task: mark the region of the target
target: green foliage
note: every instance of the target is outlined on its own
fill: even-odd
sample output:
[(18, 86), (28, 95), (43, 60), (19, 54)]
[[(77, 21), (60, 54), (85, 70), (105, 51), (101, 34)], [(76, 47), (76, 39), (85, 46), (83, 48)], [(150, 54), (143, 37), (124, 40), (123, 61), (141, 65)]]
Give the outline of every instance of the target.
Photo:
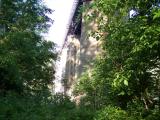
[(29, 119), (36, 120), (92, 120), (93, 115), (88, 111), (83, 109), (77, 109), (74, 103), (70, 101), (68, 97), (64, 95), (60, 94), (57, 94), (49, 98), (38, 98), (34, 96), (30, 96), (26, 95), (27, 96), (22, 96), (9, 92), (6, 97), (1, 97), (0, 102), (0, 119), (3, 120), (31, 120)]
[[(125, 119), (127, 118), (127, 114), (130, 116), (134, 116), (134, 119), (158, 119), (159, 117), (157, 113), (159, 113), (157, 107), (160, 108), (160, 91), (160, 53), (160, 34), (159, 30), (160, 28), (159, 11), (160, 9), (158, 0), (147, 0), (143, 1), (139, 0), (95, 0), (91, 5), (91, 9), (96, 13), (87, 17), (88, 23), (96, 18), (98, 29), (94, 34), (94, 35), (97, 40), (101, 40), (102, 43), (103, 53), (100, 59), (99, 59), (94, 63), (94, 67), (92, 71), (89, 75), (82, 76), (82, 78), (79, 82), (78, 86), (79, 90), (83, 91), (83, 94), (87, 94), (83, 100), (89, 98), (86, 102), (98, 106), (99, 107), (93, 107), (91, 108), (98, 109), (102, 108), (106, 105), (112, 105), (120, 107), (121, 109), (125, 109), (127, 113), (121, 116), (126, 116), (126, 117), (118, 118), (117, 119)], [(130, 14), (130, 10), (134, 10), (134, 14)], [(116, 119), (116, 115), (112, 114), (114, 117)], [(97, 15), (100, 17), (96, 17), (95, 14)], [(112, 108), (108, 108), (108, 110)]]
[(120, 109), (120, 108), (109, 106), (108, 106), (103, 109), (97, 112), (97, 115), (94, 120), (135, 120), (134, 117), (129, 117), (127, 113), (128, 112), (124, 112), (126, 111)]
[[(54, 71), (52, 66), (52, 59), (56, 58), (55, 54), (49, 49), (54, 49), (53, 47), (54, 43), (44, 41), (40, 39), (40, 37), (33, 33), (27, 32), (15, 32), (8, 35), (7, 35), (5, 40), (3, 40), (2, 46), (3, 51), (0, 55), (1, 59), (0, 64), (1, 62), (1, 70), (2, 72), (6, 72), (6, 74), (3, 73), (3, 75), (1, 81), (7, 82), (3, 84), (7, 87), (7, 84), (15, 84), (10, 82), (15, 81), (17, 81), (20, 86), (20, 82), (22, 87), (23, 85), (26, 89), (30, 87), (32, 89), (42, 89), (38, 87), (44, 87), (52, 82)], [(8, 74), (8, 77), (5, 75)], [(24, 86), (24, 84), (26, 85), (28, 86)]]
[[(34, 98), (22, 96), (18, 96), (18, 95), (11, 93), (13, 94), (10, 94), (5, 97), (1, 97), (0, 102), (0, 119), (3, 120), (31, 120), (29, 119), (36, 120), (41, 120), (46, 119), (50, 120), (55, 118), (54, 117), (51, 113), (52, 113), (53, 105), (51, 106), (49, 106), (49, 103), (45, 104), (40, 104), (35, 101), (34, 102)], [(40, 98), (39, 100), (41, 101)]]
[(48, 28), (52, 21), (46, 14), (53, 12), (45, 6), (44, 6), (41, 0), (34, 0), (36, 1), (29, 0), (25, 1), (21, 0), (16, 0), (12, 1), (8, 0), (1, 0), (1, 6), (0, 10), (1, 14), (0, 25), (3, 26), (4, 32), (3, 34), (0, 34), (0, 78), (1, 76), (0, 83), (0, 93), (4, 93), (8, 91), (14, 91), (21, 94), (27, 92), (30, 94), (35, 94), (42, 90), (48, 89), (48, 85), (52, 84), (52, 80), (54, 79), (54, 75), (55, 71), (54, 70), (53, 63), (56, 59), (56, 55), (54, 45), (54, 43), (44, 40), (41, 34), (45, 32)]
[[(70, 101), (68, 97), (63, 95), (58, 95), (52, 96), (49, 89), (49, 85), (53, 85), (54, 74), (55, 72), (53, 63), (56, 59), (56, 54), (54, 46), (54, 43), (46, 41), (43, 37), (42, 34), (47, 31), (52, 21), (47, 15), (52, 12), (50, 9), (43, 5), (43, 1), (39, 0), (1, 0), (0, 17), (0, 31), (4, 31), (0, 35), (0, 119), (3, 120), (58, 120), (62, 120), (64, 119), (59, 119), (62, 111), (71, 111), (72, 109), (76, 110), (74, 103)], [(72, 114), (64, 114), (63, 117), (69, 120)]]
[(152, 110), (150, 115), (146, 117), (146, 120), (159, 120), (160, 119), (160, 115), (159, 110), (155, 109), (153, 110)]
[(93, 113), (86, 109), (76, 107), (75, 103), (70, 101), (70, 98), (62, 94), (51, 95), (49, 87), (53, 85), (54, 75), (55, 72), (54, 67), (54, 62), (56, 59), (55, 45), (51, 42), (45, 40), (42, 35), (47, 31), (51, 23), (54, 22), (46, 15), (53, 12), (44, 5), (42, 0), (1, 0), (0, 11), (0, 31), (2, 31), (0, 34), (0, 120), (82, 120), (93, 120)]
[(103, 60), (102, 59), (98, 59), (102, 61), (96, 61), (95, 65), (96, 65), (95, 67), (90, 73), (86, 72), (84, 73), (76, 85), (74, 91), (75, 95), (79, 95), (79, 94), (83, 95), (84, 93), (84, 97), (81, 98), (81, 103), (79, 103), (83, 106), (88, 107), (92, 109), (97, 110), (106, 105), (107, 104), (112, 103), (110, 102), (115, 100), (113, 99), (111, 100), (110, 96), (109, 92), (110, 94), (111, 85), (107, 83), (104, 79), (104, 75), (109, 76), (103, 73), (104, 64), (105, 65)]
[[(95, 61), (94, 67), (91, 73), (87, 73), (79, 80), (74, 93), (84, 95), (78, 108), (67, 96), (61, 95), (51, 96), (48, 86), (51, 85), (54, 75), (53, 61), (56, 61), (56, 56), (53, 43), (45, 41), (41, 34), (46, 32), (52, 21), (47, 15), (53, 11), (44, 6), (42, 0), (1, 0), (0, 17), (0, 31), (3, 31), (0, 34), (0, 119), (5, 120), (30, 120), (28, 119), (38, 120), (106, 120), (159, 120), (160, 100), (160, 17), (160, 9), (158, 0), (95, 0), (89, 8), (93, 9), (93, 14), (86, 17), (87, 21), (96, 19), (98, 29), (95, 34), (96, 39), (102, 41), (103, 55)], [(133, 15), (129, 15), (131, 10), (135, 12)]]

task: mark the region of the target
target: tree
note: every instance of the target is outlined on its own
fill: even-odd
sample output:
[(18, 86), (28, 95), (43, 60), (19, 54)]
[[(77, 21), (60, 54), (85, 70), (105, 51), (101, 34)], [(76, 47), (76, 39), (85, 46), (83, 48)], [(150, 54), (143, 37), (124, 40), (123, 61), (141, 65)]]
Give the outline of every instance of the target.
[[(147, 0), (143, 1), (139, 0), (99, 0), (101, 1), (96, 0), (90, 5), (96, 15), (98, 13), (100, 17), (96, 18), (94, 14), (90, 16), (90, 19), (97, 19), (98, 31), (94, 36), (102, 36), (97, 40), (101, 40), (103, 44), (102, 45), (104, 52), (102, 56), (95, 65), (91, 78), (87, 78), (92, 82), (89, 84), (94, 84), (93, 88), (97, 89), (96, 94), (100, 96), (108, 97), (109, 95), (111, 101), (113, 99), (113, 103), (106, 103), (102, 99), (102, 103), (115, 105), (120, 107), (124, 109), (129, 109), (129, 105), (130, 103), (134, 104), (134, 101), (139, 101), (135, 103), (142, 104), (144, 110), (148, 111), (154, 109), (157, 105), (160, 107), (157, 100), (155, 99), (159, 98), (159, 77), (160, 73), (158, 71), (160, 70), (159, 66), (160, 56), (160, 35), (159, 28), (160, 30), (159, 21), (160, 17), (159, 11), (160, 9), (158, 0)], [(134, 11), (134, 14), (131, 14), (130, 11)], [(87, 93), (88, 91), (84, 91)], [(86, 86), (85, 84), (82, 85)]]
[(54, 43), (46, 41), (41, 34), (48, 31), (47, 30), (53, 21), (46, 15), (53, 12), (52, 10), (43, 5), (42, 0), (12, 0), (14, 1), (8, 0), (2, 0), (1, 2), (0, 15), (1, 13), (0, 26), (4, 26), (5, 32), (0, 35), (0, 78), (1, 76), (0, 83), (0, 92), (2, 93), (10, 90), (15, 91), (19, 93), (27, 92), (28, 90), (33, 92), (40, 91), (44, 89), (48, 89), (48, 85), (51, 84), (54, 77), (54, 68), (53, 63), (56, 59), (56, 55), (54, 45)]

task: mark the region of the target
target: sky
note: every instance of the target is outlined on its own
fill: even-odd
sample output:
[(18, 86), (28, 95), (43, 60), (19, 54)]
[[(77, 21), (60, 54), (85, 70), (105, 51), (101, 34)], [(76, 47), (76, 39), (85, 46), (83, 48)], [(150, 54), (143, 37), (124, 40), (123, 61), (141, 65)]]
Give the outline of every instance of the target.
[[(71, 12), (72, 14), (74, 2), (76, 0), (44, 0), (47, 6), (55, 11), (50, 16), (54, 21), (53, 25), (52, 25), (47, 34), (46, 37), (48, 40), (52, 41), (58, 45), (57, 50), (61, 50), (62, 47), (67, 34), (67, 29), (70, 22), (70, 20), (72, 17)], [(61, 82), (62, 78), (61, 78), (63, 71), (64, 73), (66, 59), (67, 51), (66, 47), (63, 51), (63, 52), (60, 56), (59, 55), (60, 59), (56, 64), (56, 73), (55, 75), (56, 79), (54, 80), (55, 86), (55, 92), (63, 92), (63, 88)]]
[(54, 11), (52, 15), (49, 16), (54, 20), (54, 21), (53, 25), (51, 27), (47, 36), (47, 40), (48, 39), (58, 44), (59, 47), (61, 47), (63, 43), (67, 33), (67, 26), (69, 23), (69, 18), (71, 17), (70, 13), (71, 14), (72, 7), (73, 5), (73, 1), (75, 0), (44, 0), (49, 8), (53, 9)]

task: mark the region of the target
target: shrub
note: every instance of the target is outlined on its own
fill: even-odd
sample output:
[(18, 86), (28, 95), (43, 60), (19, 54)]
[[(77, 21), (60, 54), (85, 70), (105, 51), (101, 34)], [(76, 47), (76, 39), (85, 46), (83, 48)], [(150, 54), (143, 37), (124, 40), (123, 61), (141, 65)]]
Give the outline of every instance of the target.
[(94, 120), (136, 120), (132, 117), (128, 116), (127, 112), (117, 107), (109, 106), (108, 106), (103, 109), (97, 112), (97, 114)]

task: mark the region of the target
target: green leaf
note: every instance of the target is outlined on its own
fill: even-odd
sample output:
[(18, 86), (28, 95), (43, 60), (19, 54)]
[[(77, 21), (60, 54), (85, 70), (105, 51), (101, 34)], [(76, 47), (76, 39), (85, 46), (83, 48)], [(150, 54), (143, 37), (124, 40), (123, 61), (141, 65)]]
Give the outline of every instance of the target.
[(124, 85), (128, 86), (128, 81), (126, 80), (124, 80)]
[(117, 95), (125, 95), (125, 93), (126, 92), (122, 91)]
[(154, 13), (155, 15), (153, 17), (154, 20), (160, 17), (160, 9), (158, 12)]

